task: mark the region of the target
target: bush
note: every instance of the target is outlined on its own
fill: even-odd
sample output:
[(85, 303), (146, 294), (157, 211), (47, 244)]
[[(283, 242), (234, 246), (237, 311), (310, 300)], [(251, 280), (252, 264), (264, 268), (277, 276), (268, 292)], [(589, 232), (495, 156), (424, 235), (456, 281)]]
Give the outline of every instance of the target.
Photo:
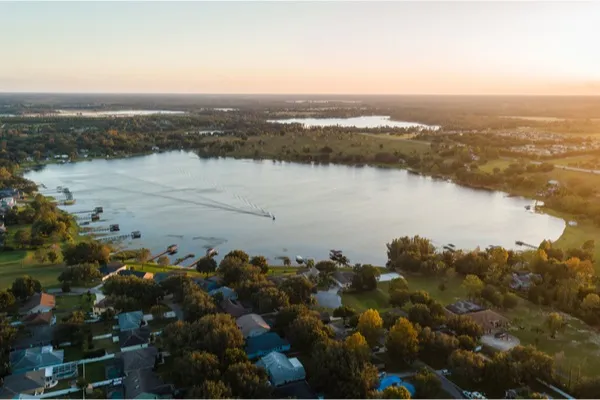
[(67, 293), (71, 291), (71, 287), (70, 282), (66, 281), (65, 280), (62, 284), (61, 288), (63, 293)]

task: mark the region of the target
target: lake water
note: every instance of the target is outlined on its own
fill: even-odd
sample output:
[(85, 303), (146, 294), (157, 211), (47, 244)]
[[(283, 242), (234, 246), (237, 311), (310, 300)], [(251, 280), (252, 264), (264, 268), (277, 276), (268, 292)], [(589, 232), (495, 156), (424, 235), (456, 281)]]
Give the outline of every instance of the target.
[(384, 264), (386, 260), (386, 243), (397, 237), (418, 234), (432, 239), (435, 245), (442, 246), (451, 243), (461, 248), (496, 245), (514, 248), (516, 239), (536, 245), (544, 239), (558, 239), (566, 222), (551, 216), (526, 212), (525, 205), (533, 204), (530, 200), (508, 197), (504, 193), (473, 190), (450, 183), (416, 175), (401, 170), (283, 163), (279, 162), (225, 159), (199, 159), (195, 154), (184, 152), (170, 152), (126, 159), (100, 160), (49, 166), (40, 171), (27, 173), (27, 177), (50, 188), (69, 187), (78, 204), (64, 208), (70, 211), (90, 210), (97, 206), (105, 207), (101, 221), (91, 225), (99, 227), (119, 223), (123, 234), (140, 229), (143, 238), (124, 243), (136, 247), (147, 246), (155, 253), (173, 243), (179, 245), (179, 257), (191, 253), (201, 257), (207, 247), (217, 247), (222, 255), (232, 249), (242, 249), (252, 254), (262, 254), (272, 260), (282, 256), (322, 259), (327, 257), (330, 249), (339, 249), (354, 262)]
[(345, 127), (368, 128), (390, 127), (397, 128), (403, 128), (420, 127), (424, 129), (439, 129), (439, 126), (434, 126), (426, 125), (414, 122), (398, 121), (391, 120), (389, 116), (359, 116), (361, 117), (343, 118), (297, 118), (285, 119), (269, 120), (266, 122), (275, 123), (282, 123), (287, 124), (296, 123), (300, 123), (307, 127), (314, 127), (337, 126)]

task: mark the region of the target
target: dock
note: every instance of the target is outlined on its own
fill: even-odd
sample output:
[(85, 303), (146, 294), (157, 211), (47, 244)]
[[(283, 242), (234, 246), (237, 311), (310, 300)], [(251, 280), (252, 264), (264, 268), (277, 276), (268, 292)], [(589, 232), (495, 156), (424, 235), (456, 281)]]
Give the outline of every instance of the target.
[(81, 233), (86, 234), (90, 234), (108, 232), (116, 232), (120, 231), (120, 228), (118, 224), (113, 224), (108, 227), (84, 228), (86, 229)]
[(195, 254), (191, 254), (191, 253), (183, 257), (179, 258), (176, 259), (173, 264), (176, 265), (177, 265), (187, 260), (195, 257)]
[(168, 254), (171, 255), (176, 254), (178, 250), (178, 246), (176, 244), (172, 244), (174, 245), (171, 245), (164, 251), (160, 253), (153, 256), (149, 261), (153, 261), (164, 255)]
[(130, 234), (126, 234), (114, 236), (108, 236), (95, 239), (102, 242), (106, 242), (123, 240), (131, 238), (132, 239), (136, 239), (141, 237), (141, 233), (139, 231), (135, 231)]

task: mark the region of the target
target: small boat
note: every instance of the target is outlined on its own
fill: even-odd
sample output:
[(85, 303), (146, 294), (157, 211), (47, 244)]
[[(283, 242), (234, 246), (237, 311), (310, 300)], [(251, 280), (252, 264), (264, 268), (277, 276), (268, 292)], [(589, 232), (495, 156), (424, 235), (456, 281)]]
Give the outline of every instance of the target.
[(206, 255), (208, 257), (213, 257), (218, 255), (218, 253), (217, 249), (213, 248), (209, 248), (208, 250), (207, 248)]
[(97, 213), (91, 215), (91, 221), (99, 221), (100, 219), (100, 218), (99, 214), (95, 214)]
[(113, 224), (109, 226), (109, 231), (111, 232), (115, 232), (120, 231), (120, 229), (119, 224)]
[(133, 231), (132, 234), (132, 238), (135, 239), (141, 238), (141, 232), (139, 231)]
[(300, 256), (296, 256), (296, 262), (299, 264), (303, 264), (304, 262), (303, 258)]
[(98, 214), (101, 213), (103, 213), (103, 207), (95, 207), (94, 212)]

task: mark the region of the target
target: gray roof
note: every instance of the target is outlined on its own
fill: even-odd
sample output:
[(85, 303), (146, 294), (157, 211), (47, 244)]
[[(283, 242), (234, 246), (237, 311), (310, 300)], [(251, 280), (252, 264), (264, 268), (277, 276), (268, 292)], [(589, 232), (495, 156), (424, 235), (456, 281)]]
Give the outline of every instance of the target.
[(144, 327), (131, 330), (123, 331), (119, 333), (119, 345), (121, 348), (139, 345), (145, 344), (149, 342), (150, 334), (150, 329), (147, 327)]
[(259, 331), (266, 332), (270, 331), (270, 326), (266, 322), (260, 315), (256, 314), (248, 314), (238, 318), (236, 321), (237, 326), (242, 332), (245, 338), (252, 336), (253, 332)]
[(26, 392), (30, 392), (45, 388), (45, 368), (37, 371), (32, 371), (21, 374), (4, 376), (4, 384), (0, 391), (0, 398), (10, 399), (16, 397), (21, 393)]
[(134, 311), (132, 312), (122, 313), (118, 315), (118, 319), (119, 327), (121, 331), (131, 330), (140, 328), (141, 324), (143, 320), (143, 311)]
[(38, 346), (47, 345), (52, 342), (54, 329), (56, 328), (56, 325), (41, 325), (37, 326), (30, 326), (26, 327), (26, 330), (20, 333), (18, 337), (13, 344), (13, 347), (17, 349), (22, 349), (29, 348), (33, 346)]
[(155, 347), (151, 346), (150, 347), (124, 352), (122, 352), (120, 356), (123, 362), (123, 371), (126, 375), (132, 371), (142, 369), (153, 368), (155, 364), (155, 360), (158, 353), (158, 351)]
[(349, 284), (351, 283), (354, 276), (354, 272), (348, 271), (338, 271), (340, 270), (333, 272), (333, 278), (343, 285)]
[(256, 365), (265, 369), (269, 375), (269, 379), (273, 385), (278, 386), (291, 382), (305, 379), (305, 371), (303, 366), (297, 358), (288, 359), (284, 354), (277, 352), (271, 352), (260, 360)]
[(10, 353), (10, 358), (11, 370), (14, 372), (22, 372), (31, 371), (38, 368), (62, 364), (64, 360), (64, 350), (52, 350), (49, 345), (47, 348), (39, 347), (22, 350), (17, 350)]
[(123, 380), (123, 384), (125, 391), (125, 398), (132, 399), (136, 398), (144, 393), (159, 394), (167, 394), (172, 392), (172, 386), (164, 384), (160, 377), (150, 369), (131, 371)]

